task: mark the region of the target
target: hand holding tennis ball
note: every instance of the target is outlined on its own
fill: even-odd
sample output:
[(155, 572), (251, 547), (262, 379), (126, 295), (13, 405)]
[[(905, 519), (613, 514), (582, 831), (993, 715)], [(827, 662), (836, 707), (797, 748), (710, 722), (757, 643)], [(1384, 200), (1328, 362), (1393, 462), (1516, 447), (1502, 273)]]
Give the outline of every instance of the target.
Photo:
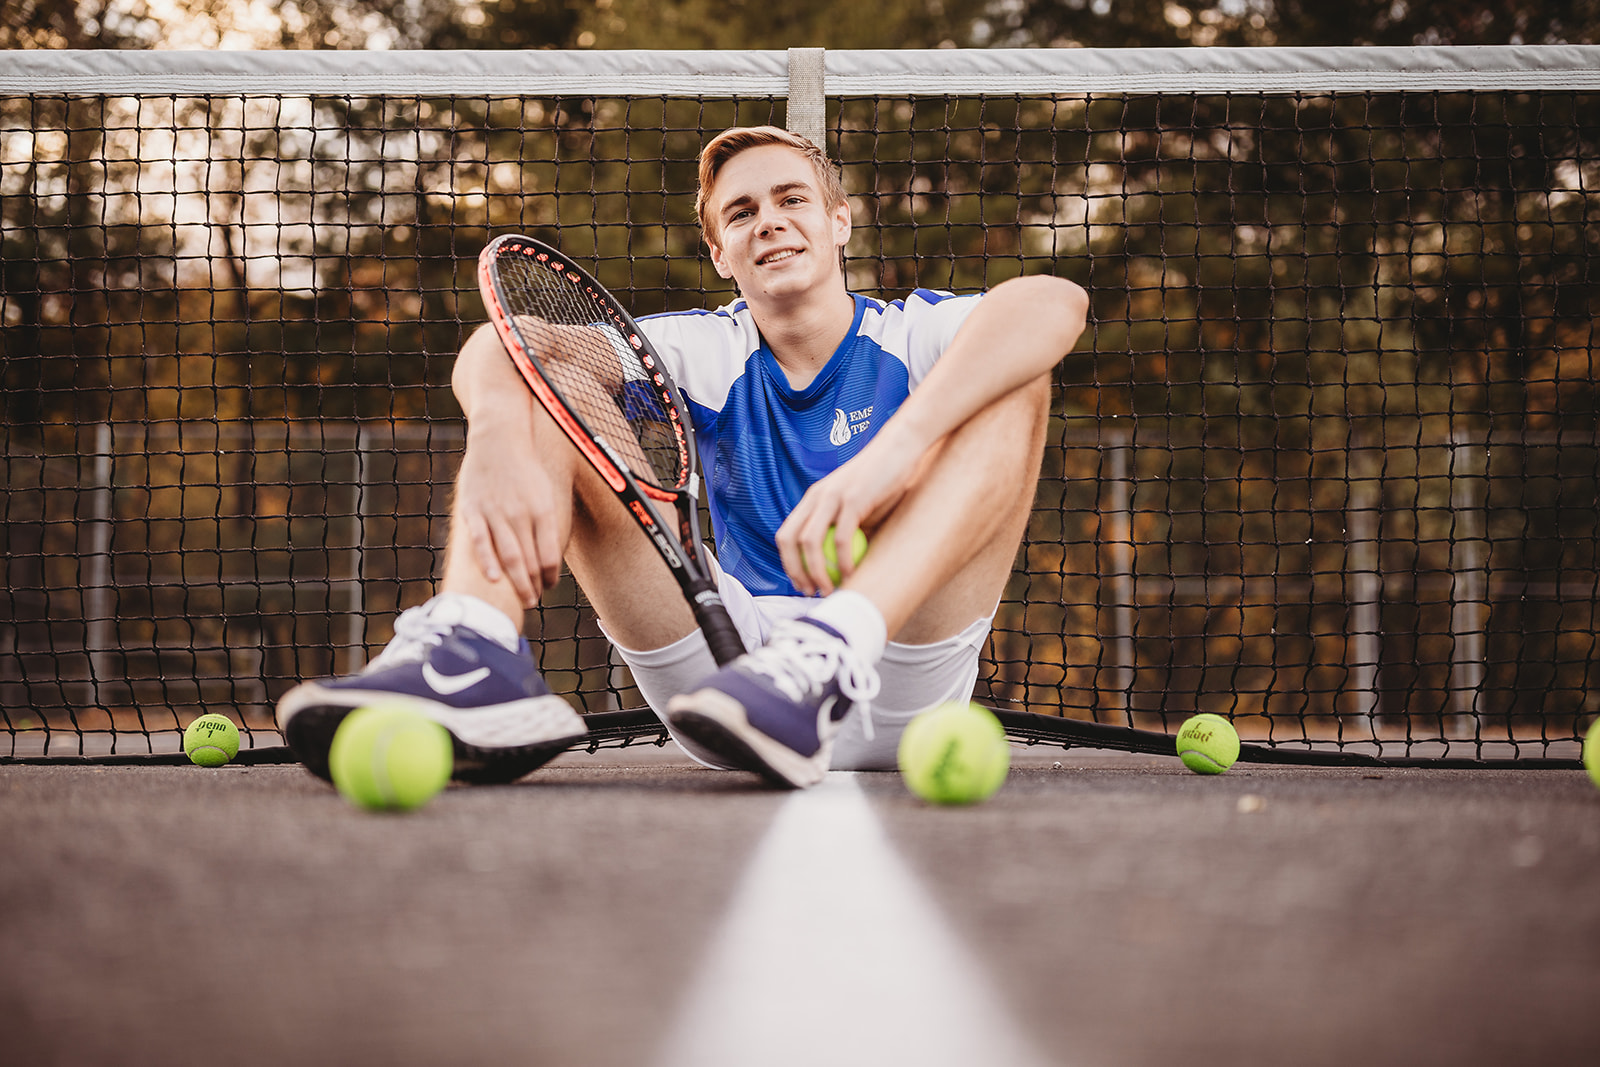
[(1196, 773), (1207, 774), (1220, 774), (1229, 769), (1237, 759), (1240, 751), (1240, 742), (1234, 726), (1226, 719), (1213, 713), (1202, 713), (1185, 720), (1177, 736), (1176, 745), (1177, 752), (1185, 766)]
[(184, 732), (183, 749), (193, 763), (205, 767), (221, 767), (236, 757), (240, 746), (240, 736), (233, 722), (221, 714), (207, 713), (194, 720)]
[(916, 716), (905, 729), (898, 748), (898, 764), (907, 788), (922, 799), (937, 804), (966, 804), (985, 800), (1003, 785), (1009, 770), (1009, 744), (999, 720), (988, 710), (972, 703), (950, 702)]
[(330, 773), (337, 790), (351, 802), (370, 810), (410, 810), (421, 806), (446, 787), (453, 768), (453, 742), (444, 727), (402, 704), (364, 706), (350, 713), (338, 727), (329, 750)]
[[(830, 525), (823, 538), (822, 551), (825, 567), (830, 580), (836, 586), (843, 579), (839, 567), (839, 561), (836, 540), (836, 527)], [(868, 550), (868, 543), (865, 533), (857, 527), (851, 540), (852, 566), (859, 565)]]

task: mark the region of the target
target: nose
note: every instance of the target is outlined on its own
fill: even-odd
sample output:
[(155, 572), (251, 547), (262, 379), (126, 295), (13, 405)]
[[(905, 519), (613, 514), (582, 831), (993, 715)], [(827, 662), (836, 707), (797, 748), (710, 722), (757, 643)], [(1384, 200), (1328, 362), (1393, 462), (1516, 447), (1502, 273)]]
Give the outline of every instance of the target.
[(774, 205), (768, 204), (763, 204), (758, 207), (758, 232), (764, 236), (783, 228), (783, 221), (780, 213), (776, 210)]

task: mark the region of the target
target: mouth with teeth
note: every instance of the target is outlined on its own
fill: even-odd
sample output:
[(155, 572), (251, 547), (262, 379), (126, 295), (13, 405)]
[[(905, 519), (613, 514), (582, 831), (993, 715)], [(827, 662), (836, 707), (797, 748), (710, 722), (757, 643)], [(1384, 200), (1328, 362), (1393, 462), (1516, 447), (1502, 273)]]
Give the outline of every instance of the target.
[(771, 265), (781, 262), (799, 255), (801, 250), (795, 249), (784, 249), (769, 254), (759, 259), (757, 264), (762, 266)]

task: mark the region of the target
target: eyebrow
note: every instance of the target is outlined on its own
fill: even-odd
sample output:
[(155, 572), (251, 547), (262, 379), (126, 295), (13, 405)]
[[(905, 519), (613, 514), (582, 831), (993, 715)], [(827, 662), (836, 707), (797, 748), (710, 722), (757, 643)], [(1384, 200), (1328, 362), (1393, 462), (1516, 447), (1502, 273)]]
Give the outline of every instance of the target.
[[(772, 186), (768, 191), (774, 196), (779, 196), (797, 189), (809, 190), (808, 183), (801, 181), (792, 181), (777, 184)], [(724, 217), (731, 210), (754, 202), (754, 197), (746, 194), (735, 198), (724, 204), (721, 213)]]

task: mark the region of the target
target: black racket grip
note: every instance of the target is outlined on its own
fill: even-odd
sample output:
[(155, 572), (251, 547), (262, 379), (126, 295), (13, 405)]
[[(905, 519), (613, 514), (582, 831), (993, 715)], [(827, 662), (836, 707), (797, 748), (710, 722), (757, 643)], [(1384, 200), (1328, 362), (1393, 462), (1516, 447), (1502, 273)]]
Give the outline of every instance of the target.
[(715, 588), (708, 585), (695, 591), (690, 598), (691, 606), (717, 665), (722, 667), (746, 652), (741, 637)]

